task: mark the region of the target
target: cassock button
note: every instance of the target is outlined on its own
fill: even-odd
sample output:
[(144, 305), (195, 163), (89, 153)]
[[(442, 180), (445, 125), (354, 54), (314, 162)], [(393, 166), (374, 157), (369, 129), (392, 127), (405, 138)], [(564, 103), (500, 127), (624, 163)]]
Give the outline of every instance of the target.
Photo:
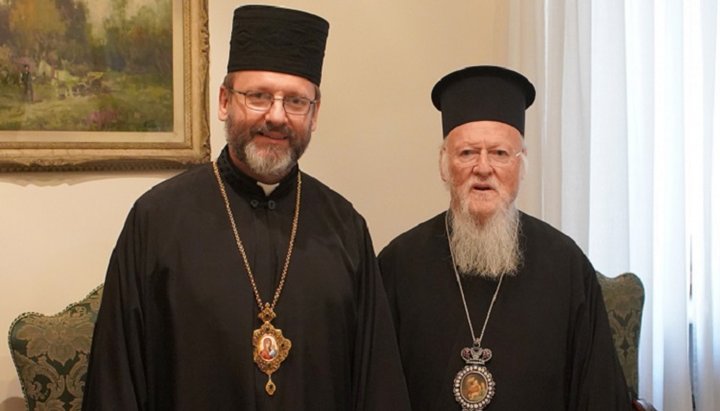
[(273, 210), (276, 208), (276, 204), (273, 200), (269, 200), (267, 204), (268, 208), (268, 209)]
[(252, 208), (256, 208), (258, 207), (260, 203), (259, 200), (254, 199), (250, 201), (250, 206), (251, 204)]

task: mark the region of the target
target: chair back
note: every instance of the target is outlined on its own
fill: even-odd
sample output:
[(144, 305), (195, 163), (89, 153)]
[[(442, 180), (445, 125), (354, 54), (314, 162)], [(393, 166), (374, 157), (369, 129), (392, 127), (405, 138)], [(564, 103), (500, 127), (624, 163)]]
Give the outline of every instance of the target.
[(638, 352), (639, 348), (642, 314), (644, 303), (644, 288), (642, 282), (638, 276), (632, 273), (625, 273), (613, 278), (608, 277), (598, 272), (597, 276), (601, 287), (610, 326), (619, 361), (621, 365), (630, 391), (633, 398), (637, 398), (638, 392)]
[(20, 381), (28, 411), (45, 410), (80, 410), (82, 401), (92, 337), (103, 289), (101, 285), (80, 301), (72, 304), (60, 313), (50, 316), (32, 312), (22, 314), (15, 319), (9, 328), (9, 342), (10, 350)]

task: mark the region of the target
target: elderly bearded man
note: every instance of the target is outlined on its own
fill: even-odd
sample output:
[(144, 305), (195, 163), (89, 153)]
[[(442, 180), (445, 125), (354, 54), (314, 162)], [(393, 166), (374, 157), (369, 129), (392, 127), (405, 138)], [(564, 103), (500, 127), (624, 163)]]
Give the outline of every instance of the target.
[[(219, 91), (219, 119), (225, 122), (227, 143), (216, 162), (197, 167), (158, 185), (140, 198), (131, 211), (111, 259), (94, 336), (83, 409), (97, 410), (408, 410), (409, 406), (387, 301), (365, 221), (344, 198), (298, 168), (297, 161), (303, 153), (316, 126), (320, 104), (319, 88), (328, 24), (323, 18), (301, 11), (263, 6), (245, 6), (235, 9), (227, 75)], [(276, 350), (272, 355), (260, 355), (265, 340)]]
[[(397, 237), (380, 253), (380, 264), (392, 310), (413, 410), (491, 410), (496, 411), (549, 410), (630, 410), (630, 403), (621, 369), (617, 360), (601, 293), (593, 266), (572, 240), (545, 223), (514, 208), (525, 160), (523, 138), (525, 109), (532, 104), (536, 90), (523, 75), (500, 67), (478, 66), (455, 71), (437, 82), (432, 92), (432, 103), (441, 111), (444, 139), (440, 154), (441, 177), (450, 191), (450, 209)], [(461, 383), (472, 376), (488, 381), (488, 392), (481, 398), (468, 397)]]

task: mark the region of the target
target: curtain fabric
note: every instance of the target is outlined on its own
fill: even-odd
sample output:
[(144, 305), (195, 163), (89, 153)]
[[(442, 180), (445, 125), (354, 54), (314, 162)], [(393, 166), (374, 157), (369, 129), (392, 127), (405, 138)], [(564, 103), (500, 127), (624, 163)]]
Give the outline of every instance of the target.
[(536, 213), (574, 238), (589, 256), (598, 270), (612, 276), (628, 270), (640, 275), (645, 285), (646, 299), (640, 350), (640, 396), (651, 401), (658, 409), (712, 411), (720, 409), (720, 70), (719, 11), (716, 0), (652, 0), (587, 2), (575, 0), (546, 0), (535, 2), (511, 0), (508, 13), (509, 65), (527, 73), (541, 94), (526, 137), (531, 160), (529, 172), (541, 191), (541, 207)]

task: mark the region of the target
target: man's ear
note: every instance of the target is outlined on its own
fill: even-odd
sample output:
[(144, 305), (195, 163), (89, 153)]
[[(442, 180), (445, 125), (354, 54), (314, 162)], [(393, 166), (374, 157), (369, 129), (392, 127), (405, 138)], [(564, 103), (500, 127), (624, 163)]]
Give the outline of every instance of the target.
[(221, 121), (225, 121), (228, 117), (228, 111), (229, 99), (232, 97), (230, 93), (224, 86), (220, 86), (219, 92), (218, 119)]
[(446, 149), (444, 143), (439, 152), (439, 168), (440, 174), (442, 181), (447, 183), (449, 178), (448, 173), (449, 175), (448, 164), (448, 157)]
[(312, 110), (311, 125), (311, 131), (315, 132), (317, 125), (317, 121), (319, 113), (320, 105), (321, 101), (317, 101), (314, 105), (313, 109)]

